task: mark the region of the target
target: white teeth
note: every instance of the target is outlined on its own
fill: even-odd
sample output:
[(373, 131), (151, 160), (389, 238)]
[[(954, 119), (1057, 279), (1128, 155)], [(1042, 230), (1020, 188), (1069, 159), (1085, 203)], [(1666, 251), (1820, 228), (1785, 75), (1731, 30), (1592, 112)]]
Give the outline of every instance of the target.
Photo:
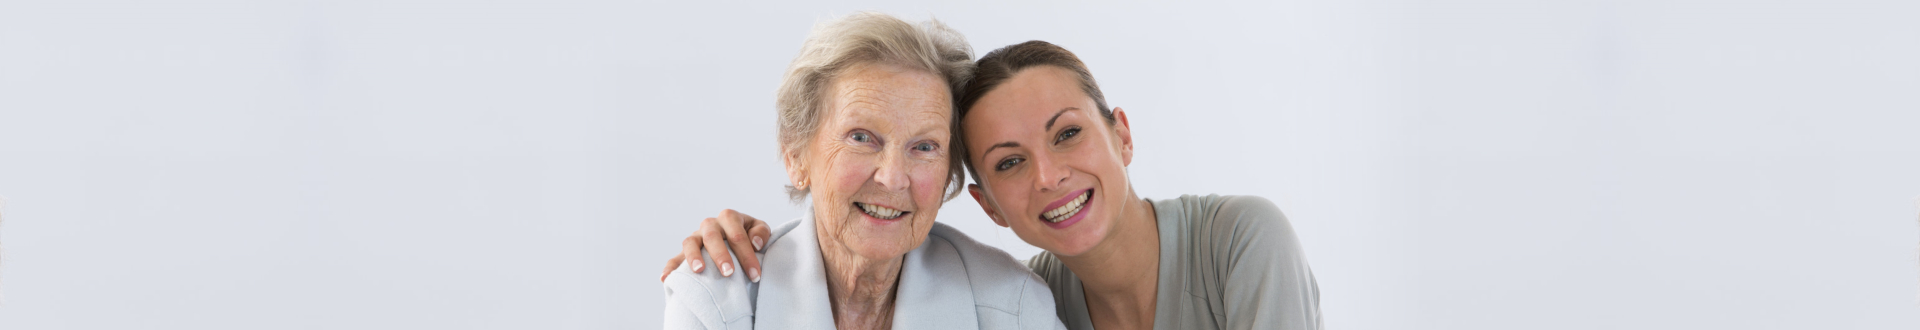
[(866, 214), (885, 220), (890, 220), (898, 217), (905, 213), (904, 211), (863, 203), (856, 203)]
[(1074, 200), (1060, 207), (1044, 212), (1043, 215), (1044, 220), (1057, 223), (1064, 220), (1068, 216), (1078, 213), (1085, 202), (1089, 200), (1092, 191), (1087, 191)]

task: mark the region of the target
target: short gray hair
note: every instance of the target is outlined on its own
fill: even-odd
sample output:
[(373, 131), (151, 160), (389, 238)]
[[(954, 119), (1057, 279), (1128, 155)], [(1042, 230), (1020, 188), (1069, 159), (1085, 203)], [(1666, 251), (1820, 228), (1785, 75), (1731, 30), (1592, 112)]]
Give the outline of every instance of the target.
[[(778, 137), (783, 158), (791, 155), (804, 156), (804, 151), (820, 125), (820, 117), (826, 109), (823, 96), (829, 86), (842, 71), (859, 64), (890, 64), (934, 74), (944, 79), (949, 86), (949, 94), (957, 98), (970, 77), (973, 65), (971, 48), (961, 34), (936, 20), (913, 24), (886, 14), (871, 12), (858, 12), (814, 26), (799, 55), (790, 64), (777, 91), (776, 101)], [(961, 161), (967, 156), (955, 153), (960, 150), (948, 145), (949, 167), (949, 185), (946, 200), (957, 196), (965, 181)], [(960, 132), (958, 116), (950, 116), (951, 145), (957, 145)], [(787, 193), (796, 202), (804, 199), (810, 190), (787, 185)]]

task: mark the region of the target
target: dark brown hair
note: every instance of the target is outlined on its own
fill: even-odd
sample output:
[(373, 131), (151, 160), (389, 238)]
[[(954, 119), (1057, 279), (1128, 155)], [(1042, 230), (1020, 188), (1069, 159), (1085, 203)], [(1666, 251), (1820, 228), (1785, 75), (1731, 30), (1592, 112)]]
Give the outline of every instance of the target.
[[(1033, 40), (992, 50), (976, 61), (972, 79), (965, 86), (959, 98), (953, 131), (957, 133), (963, 132), (958, 125), (982, 97), (1024, 69), (1040, 66), (1054, 66), (1074, 73), (1083, 92), (1095, 102), (1098, 111), (1108, 124), (1112, 125), (1116, 120), (1103, 95), (1086, 65), (1073, 53), (1057, 45), (1038, 40)], [(976, 182), (983, 182), (972, 164), (970, 153), (965, 147), (964, 134), (955, 139), (954, 148), (963, 160), (967, 171), (972, 174)]]

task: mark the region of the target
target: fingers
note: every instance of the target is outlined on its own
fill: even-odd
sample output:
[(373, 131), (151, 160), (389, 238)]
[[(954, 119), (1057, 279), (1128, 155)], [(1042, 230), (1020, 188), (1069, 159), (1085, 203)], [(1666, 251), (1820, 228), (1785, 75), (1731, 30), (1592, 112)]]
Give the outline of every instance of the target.
[(765, 242), (770, 238), (771, 232), (768, 226), (766, 226), (764, 222), (756, 222), (757, 225), (751, 225), (749, 231), (753, 241), (754, 246), (758, 249), (764, 249)]
[[(741, 214), (748, 229), (748, 235), (751, 239), (754, 247), (757, 250), (764, 251), (767, 243), (771, 237), (771, 227), (765, 222), (747, 215)], [(759, 262), (756, 255), (752, 265), (752, 280), (757, 283), (758, 281), (762, 265)]]
[(744, 214), (740, 214), (744, 221), (743, 222), (748, 230), (748, 234), (751, 238), (756, 251), (765, 249), (765, 242), (771, 238), (771, 230), (767, 223)]
[[(689, 270), (696, 273), (702, 272), (708, 259), (718, 267), (722, 276), (731, 276), (736, 269), (744, 271), (750, 280), (756, 282), (760, 279), (760, 264), (756, 252), (764, 249), (771, 236), (771, 229), (765, 222), (742, 213), (729, 209), (724, 211), (717, 217), (704, 219), (695, 233), (683, 241), (681, 254), (671, 258), (663, 271), (662, 280), (683, 261), (687, 263)], [(739, 258), (737, 268), (734, 260)], [(707, 256), (703, 258), (702, 253), (703, 249)]]
[(678, 268), (679, 265), (684, 259), (682, 255), (676, 255), (667, 261), (666, 265), (662, 272), (661, 280), (663, 283), (665, 279), (674, 269)]
[(691, 272), (698, 273), (703, 271), (705, 266), (700, 252), (703, 240), (701, 236), (695, 235), (683, 240), (683, 250), (681, 255), (675, 258), (677, 259), (687, 261)]
[[(715, 218), (707, 218), (701, 225), (698, 235), (702, 237), (704, 248), (720, 271), (722, 276), (731, 276), (734, 272), (735, 268), (726, 242), (725, 231)], [(692, 257), (698, 257), (697, 253)]]
[(755, 253), (759, 248), (749, 236), (749, 231), (742, 223), (751, 218), (728, 208), (717, 217), (720, 227), (726, 231), (727, 244), (732, 248), (732, 252), (739, 260), (741, 268), (747, 275), (750, 281), (757, 282), (760, 276), (759, 270), (760, 266)]

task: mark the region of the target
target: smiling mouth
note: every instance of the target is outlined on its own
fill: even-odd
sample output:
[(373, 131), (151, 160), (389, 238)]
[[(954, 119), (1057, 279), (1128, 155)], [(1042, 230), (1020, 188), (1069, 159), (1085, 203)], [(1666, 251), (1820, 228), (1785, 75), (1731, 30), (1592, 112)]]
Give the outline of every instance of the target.
[(1089, 189), (1073, 200), (1061, 206), (1045, 212), (1041, 215), (1042, 220), (1052, 223), (1059, 223), (1081, 212), (1085, 205), (1089, 201), (1093, 191)]
[(854, 207), (867, 215), (878, 219), (887, 220), (894, 220), (912, 212), (898, 210), (881, 206), (857, 202), (853, 202)]

